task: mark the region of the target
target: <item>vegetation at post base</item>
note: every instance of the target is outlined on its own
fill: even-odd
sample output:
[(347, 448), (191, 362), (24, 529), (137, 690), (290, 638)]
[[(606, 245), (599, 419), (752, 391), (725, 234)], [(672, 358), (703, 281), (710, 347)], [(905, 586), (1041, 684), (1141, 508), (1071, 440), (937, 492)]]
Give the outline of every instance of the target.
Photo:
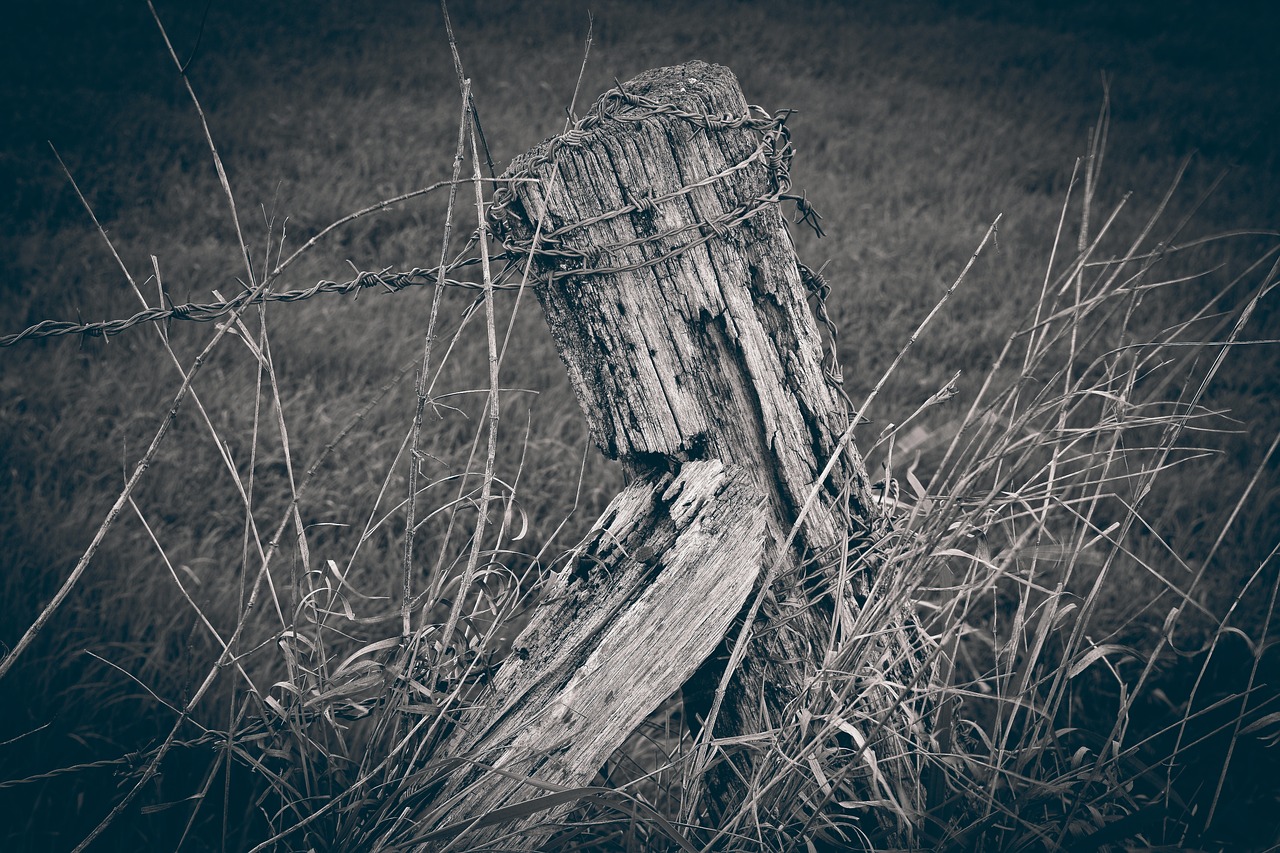
[[(698, 750), (677, 698), (656, 711), (583, 791), (530, 790), (531, 809), (573, 803), (548, 849), (879, 849), (904, 836), (919, 849), (1267, 849), (1277, 838), (1276, 556), (1277, 229), (1274, 62), (1265, 49), (1266, 22), (1235, 12), (1083, 2), (1050, 14), (995, 2), (968, 9), (924, 1), (887, 10), (833, 2), (786, 6), (708, 2), (655, 11), (618, 3), (593, 8), (592, 45), (575, 108), (637, 71), (698, 57), (731, 67), (752, 103), (793, 108), (794, 183), (823, 216), (824, 240), (795, 230), (800, 257), (826, 279), (846, 390), (856, 405), (878, 390), (856, 434), (891, 519), (861, 556), (889, 567), (859, 621), (832, 637), (804, 701), (758, 740), (720, 747), (758, 751), (742, 807), (713, 821), (699, 812), (689, 782), (722, 753)], [(412, 431), (434, 287), (378, 288), (244, 310), (203, 364), (165, 439), (77, 585), (1, 682), (0, 795), (6, 850), (73, 849), (123, 803), (94, 844), (103, 849), (395, 849), (447, 845), (459, 828), (431, 836), (432, 750), (452, 709), (481, 695), (550, 575), (623, 483), (593, 449), (532, 294), (500, 289), (486, 306), (479, 265), (456, 267), (436, 309), (417, 447)], [(83, 4), (14, 13), (1, 167), (6, 334), (42, 320), (126, 317), (148, 304), (216, 301), (256, 287), (316, 233), (352, 212), (452, 177), (459, 136), (460, 92), (438, 7), (235, 4), (157, 8), (201, 105), (235, 200), (244, 254), (200, 119), (145, 4)], [(3, 459), (0, 643), (12, 650), (72, 570), (167, 414), (191, 364), (218, 327), (176, 320), (111, 337), (28, 341), (0, 352), (0, 443)], [(485, 139), (498, 168), (563, 125), (582, 61), (587, 12), (575, 3), (450, 6)], [(474, 187), (465, 182), (350, 220), (293, 260), (271, 286), (281, 292), (378, 271), (438, 268), (447, 227), (447, 261), (477, 254)], [(864, 690), (890, 690), (932, 709), (932, 750), (915, 756), (926, 812), (908, 812), (898, 791), (854, 798), (845, 774), (880, 772), (863, 746), (876, 725), (857, 700)], [(878, 614), (913, 605), (936, 641), (937, 685), (877, 683), (892, 663), (869, 657)], [(1000, 214), (999, 231), (934, 318), (915, 335)], [(110, 241), (97, 229), (44, 141), (50, 139)], [(520, 284), (520, 265), (496, 265), (497, 284)], [(501, 411), (490, 457), (488, 406), (495, 394)], [(497, 386), (490, 384), (490, 332), (502, 357)], [(460, 175), (489, 174), (466, 146)]]

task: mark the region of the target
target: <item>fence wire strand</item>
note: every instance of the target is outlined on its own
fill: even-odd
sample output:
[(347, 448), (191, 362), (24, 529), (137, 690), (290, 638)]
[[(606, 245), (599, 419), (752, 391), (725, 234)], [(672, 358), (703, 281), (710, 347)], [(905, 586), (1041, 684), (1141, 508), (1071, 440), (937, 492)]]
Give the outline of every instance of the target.
[[(753, 104), (742, 115), (708, 115), (689, 111), (626, 91), (620, 86), (602, 96), (590, 112), (565, 133), (550, 140), (539, 158), (500, 178), (487, 214), (503, 239), (505, 251), (487, 260), (517, 262), (532, 253), (543, 258), (541, 277), (545, 280), (625, 272), (657, 265), (724, 235), (766, 209), (788, 201), (796, 205), (797, 219), (822, 236), (821, 217), (804, 196), (791, 192), (790, 164), (793, 153), (786, 121), (794, 111), (783, 110), (773, 115)], [(622, 207), (576, 223), (567, 224), (543, 236), (536, 246), (519, 238), (511, 223), (515, 183), (541, 180), (537, 168), (553, 160), (559, 149), (583, 146), (594, 131), (609, 122), (639, 122), (660, 116), (684, 121), (705, 134), (746, 128), (759, 136), (751, 154), (726, 169), (663, 196), (631, 199)], [(14, 334), (0, 336), (0, 347), (9, 347), (25, 340), (77, 334), (89, 337), (111, 337), (143, 323), (173, 320), (211, 322), (248, 304), (301, 301), (323, 293), (345, 294), (377, 287), (390, 294), (411, 287), (437, 283), (437, 271), (419, 268), (395, 272), (390, 267), (377, 271), (364, 271), (347, 282), (321, 281), (309, 288), (280, 292), (264, 291), (256, 297), (247, 289), (230, 300), (154, 307), (122, 319), (88, 322), (44, 320)], [(769, 190), (724, 212), (721, 216), (613, 245), (597, 246), (585, 251), (564, 245), (563, 238), (576, 229), (633, 213), (649, 211), (699, 188), (721, 181), (757, 162), (765, 163), (769, 176)], [(818, 316), (831, 335), (833, 348), (838, 333), (824, 307), (829, 288), (821, 278), (802, 266), (805, 283), (816, 298)], [(656, 256), (637, 262), (611, 265), (603, 259), (640, 244), (662, 247)], [(449, 271), (482, 263), (480, 257), (468, 257), (447, 266), (443, 286), (481, 291), (483, 284), (447, 278)], [(499, 280), (492, 285), (499, 290), (517, 289), (520, 285)]]
[[(279, 292), (265, 291), (255, 298), (249, 289), (227, 300), (204, 303), (187, 303), (147, 309), (126, 318), (84, 323), (46, 319), (17, 333), (0, 336), (0, 347), (9, 347), (26, 340), (78, 334), (88, 337), (112, 337), (144, 323), (172, 320), (199, 322), (213, 321), (246, 305), (273, 302), (291, 303), (308, 299), (319, 294), (346, 294), (377, 287), (384, 292), (393, 293), (412, 287), (436, 284), (438, 271), (419, 268), (394, 272), (388, 267), (381, 270), (358, 272), (355, 278), (344, 282), (323, 280), (308, 288)], [(484, 288), (482, 284), (445, 277), (443, 284), (448, 287), (479, 291)], [(448, 267), (448, 272), (481, 263), (476, 256), (456, 262)], [(515, 289), (519, 285), (507, 283), (494, 283), (495, 289)], [(507, 254), (502, 253), (489, 260), (511, 260)]]

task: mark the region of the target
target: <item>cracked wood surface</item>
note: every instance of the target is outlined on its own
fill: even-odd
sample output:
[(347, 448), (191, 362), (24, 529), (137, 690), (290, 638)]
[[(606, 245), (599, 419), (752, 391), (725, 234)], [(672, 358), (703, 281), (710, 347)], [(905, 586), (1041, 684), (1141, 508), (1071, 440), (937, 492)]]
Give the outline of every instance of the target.
[[(760, 574), (767, 505), (744, 468), (712, 460), (687, 464), (679, 472), (633, 482), (617, 496), (559, 574), (495, 680), (485, 702), (459, 721), (449, 752), (506, 772), (499, 775), (474, 765), (454, 774), (438, 797), (443, 813), (436, 821), (461, 830), (471, 818), (519, 800), (546, 794), (547, 786), (576, 787), (588, 783), (621, 741), (686, 681), (720, 641)], [(520, 832), (531, 842), (548, 816), (542, 814), (502, 827), (503, 833)], [(537, 788), (523, 781), (535, 776)]]
[[(768, 567), (780, 569), (764, 597), (746, 659), (733, 677), (713, 734), (721, 738), (764, 731), (810, 688), (829, 641), (873, 589), (871, 569), (841, 570), (839, 556), (876, 518), (863, 462), (851, 443), (837, 444), (850, 416), (822, 369), (822, 345), (784, 219), (775, 204), (687, 251), (659, 262), (687, 233), (770, 191), (770, 171), (763, 158), (739, 167), (756, 150), (758, 136), (748, 128), (708, 131), (669, 114), (634, 119), (636, 106), (613, 101), (618, 117), (576, 134), (573, 145), (544, 143), (512, 163), (506, 177), (530, 174), (540, 181), (511, 181), (519, 238), (529, 240), (539, 219), (560, 244), (586, 254), (611, 246), (608, 267), (643, 265), (629, 271), (543, 276), (536, 292), (596, 444), (637, 478), (609, 506), (503, 664), (489, 694), (461, 719), (443, 752), (466, 761), (439, 786), (428, 825), (458, 829), (498, 808), (545, 794), (548, 786), (586, 786), (607, 757), (652, 710), (684, 685), (687, 715), (705, 713), (745, 607)], [(741, 116), (748, 108), (733, 74), (721, 66), (693, 62), (643, 73), (623, 86), (628, 91), (696, 114)], [(731, 811), (754, 759), (744, 750), (707, 776), (704, 803), (713, 815)], [(474, 826), (468, 843), (506, 837), (518, 849), (536, 844), (538, 824), (565, 812), (565, 806), (500, 826)], [(891, 718), (884, 733), (867, 736), (890, 775), (893, 756), (911, 749), (912, 735)], [(825, 464), (837, 458), (790, 549), (785, 540)], [(885, 654), (912, 656), (912, 631), (885, 631)], [(870, 711), (890, 710), (894, 700), (869, 691)], [(540, 255), (538, 271), (564, 270), (566, 261)], [(639, 199), (659, 199), (632, 213), (607, 216)], [(481, 772), (469, 760), (503, 770)]]
[[(597, 445), (607, 455), (642, 470), (660, 460), (717, 457), (744, 461), (757, 471), (779, 517), (794, 517), (847, 422), (844, 407), (823, 373), (821, 339), (807, 303), (790, 235), (777, 205), (769, 205), (741, 225), (678, 256), (636, 271), (563, 278), (537, 287), (538, 296)], [(532, 161), (538, 182), (513, 185), (530, 225), (545, 216), (544, 229), (557, 229), (609, 213), (641, 198), (658, 198), (726, 172), (754, 153), (758, 136), (749, 129), (706, 130), (666, 115), (635, 121), (602, 122), (575, 147), (560, 147), (552, 159), (543, 163), (546, 143), (512, 164), (511, 173)], [(567, 231), (560, 240), (568, 247), (590, 253), (594, 247), (634, 243), (611, 254), (611, 265), (646, 262), (665, 254), (688, 238), (653, 239), (656, 232), (689, 232), (770, 191), (767, 165), (759, 162), (642, 211)], [(644, 73), (625, 85), (627, 91), (709, 116), (742, 115), (748, 107), (733, 75), (723, 67), (699, 62)], [(867, 477), (857, 452), (843, 452), (827, 498), (848, 486), (860, 512), (868, 511)], [(812, 514), (807, 535), (817, 547), (836, 543), (848, 528), (827, 499)]]

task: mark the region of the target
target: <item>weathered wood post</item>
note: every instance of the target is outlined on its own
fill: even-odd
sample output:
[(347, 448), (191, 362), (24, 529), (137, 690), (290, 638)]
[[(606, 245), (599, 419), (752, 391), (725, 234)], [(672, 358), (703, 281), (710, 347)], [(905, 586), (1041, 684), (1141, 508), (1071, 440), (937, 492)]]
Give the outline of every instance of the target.
[[(811, 684), (834, 635), (839, 638), (872, 589), (874, 562), (848, 559), (878, 520), (862, 460), (851, 442), (840, 442), (851, 414), (824, 366), (822, 342), (807, 301), (810, 294), (778, 204), (789, 191), (790, 146), (783, 122), (747, 104), (733, 75), (724, 67), (695, 62), (647, 72), (605, 94), (573, 129), (515, 160), (495, 198), (494, 224), (508, 246), (534, 252), (539, 299), (597, 444), (634, 476), (575, 552), (499, 673), (488, 698), (460, 720), (444, 752), (467, 761), (437, 784), (429, 822), (443, 837), (492, 810), (567, 786), (586, 785), (613, 749), (663, 700), (685, 685), (691, 706), (704, 715), (737, 631), (731, 629), (760, 595), (747, 654), (731, 679), (712, 733), (717, 737), (755, 733), (783, 721)], [(909, 774), (892, 759), (909, 753), (921, 734), (886, 683), (899, 685), (915, 677), (908, 664), (904, 672), (882, 673), (864, 700), (883, 722), (859, 749), (878, 752), (877, 781), (866, 781), (870, 800), (897, 796), (907, 813), (914, 805)], [(714, 814), (730, 810), (753, 764), (752, 752), (742, 750), (707, 780), (705, 804)], [(910, 620), (898, 606), (881, 642), (894, 668), (916, 658)], [(538, 815), (500, 830), (533, 833)], [(819, 474), (834, 457), (832, 472), (819, 484)], [(788, 536), (803, 510), (805, 520), (793, 538)], [(475, 760), (501, 771), (477, 770)]]

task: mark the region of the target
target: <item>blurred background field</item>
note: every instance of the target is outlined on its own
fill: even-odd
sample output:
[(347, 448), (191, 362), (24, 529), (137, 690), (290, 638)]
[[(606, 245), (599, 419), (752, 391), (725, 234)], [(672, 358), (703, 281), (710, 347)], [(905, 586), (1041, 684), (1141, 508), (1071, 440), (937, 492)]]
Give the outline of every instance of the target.
[[(1001, 213), (998, 240), (877, 399), (872, 430), (900, 420), (961, 370), (958, 400), (928, 413), (907, 451), (923, 481), (1000, 347), (1036, 304), (1072, 171), (1109, 92), (1110, 128), (1098, 192), (1099, 215), (1133, 192), (1112, 231), (1122, 252), (1191, 158), (1159, 228), (1177, 245), (1217, 232), (1252, 231), (1174, 256), (1167, 271), (1214, 269), (1141, 304), (1136, 325), (1158, 330), (1193, 312), (1274, 245), (1280, 221), (1280, 70), (1270, 4), (1078, 2), (1045, 9), (1014, 3), (590, 3), (595, 33), (576, 111), (614, 83), (646, 69), (697, 58), (730, 66), (749, 99), (771, 111), (793, 107), (794, 181), (823, 216), (824, 239), (796, 229), (799, 255), (828, 279), (849, 396), (862, 399)], [(168, 294), (179, 303), (239, 292), (243, 267), (199, 123), (144, 3), (30, 4), (8, 12), (0, 96), (0, 334), (46, 319), (127, 317), (138, 304), (48, 148), (52, 141), (140, 284), (156, 255)], [(214, 2), (157, 5), (188, 71), (229, 174), (255, 267), (354, 210), (448, 177), (457, 130), (458, 92), (438, 7), (430, 3)], [(73, 566), (154, 432), (181, 378), (145, 326), (110, 340), (63, 338), (0, 349), (0, 644), (11, 647)], [(164, 733), (217, 652), (178, 593), (146, 528), (127, 509), (77, 589), (1, 688), (0, 760), (6, 780), (136, 751)], [(422, 287), (394, 295), (326, 296), (266, 310), (289, 435), (289, 455), (268, 429), (256, 449), (256, 506), (268, 530), (289, 498), (287, 458), (301, 472), (381, 387), (419, 359), (431, 292)], [(497, 476), (514, 479), (530, 533), (517, 544), (528, 556), (574, 543), (621, 484), (621, 474), (588, 446), (580, 414), (534, 301), (522, 303), (502, 378), (504, 416)], [(488, 143), (499, 167), (562, 127), (582, 59), (587, 3), (456, 2), (450, 8)], [(1222, 414), (1195, 442), (1209, 452), (1170, 471), (1145, 509), (1154, 531), (1183, 560), (1162, 563), (1169, 586), (1186, 589), (1280, 429), (1276, 345), (1234, 348), (1204, 402)], [(232, 617), (242, 594), (243, 509), (205, 426), (189, 403), (134, 498), (173, 565), (208, 612)], [(302, 508), (315, 558), (345, 561), (355, 549), (413, 414), (412, 370), (326, 460)], [(277, 289), (437, 263), (444, 202), (429, 196), (344, 226), (288, 271)], [(1193, 593), (1202, 606), (1253, 636), (1268, 617), (1274, 562), (1240, 595), (1280, 538), (1280, 481), (1272, 458)], [(103, 816), (115, 788), (111, 768), (0, 791), (7, 849), (69, 849)], [(476, 326), (450, 358), (423, 434), (431, 477), (466, 469), (486, 375), (484, 337)], [(244, 465), (251, 454), (255, 361), (240, 343), (226, 340), (194, 386), (234, 459)], [(1138, 646), (1150, 643), (1175, 600), (1146, 570), (1114, 575), (1097, 617), (1099, 630)], [(393, 518), (360, 547), (347, 579), (370, 596), (396, 596), (403, 523)], [(1225, 822), (1248, 844), (1260, 843), (1247, 817), (1277, 803), (1262, 747), (1240, 758), (1239, 820)], [(181, 809), (158, 809), (131, 820), (109, 844), (173, 844), (187, 817)], [(1255, 656), (1242, 640), (1225, 640), (1213, 675), (1229, 695)], [(189, 363), (213, 328), (173, 322), (170, 332), (178, 357)], [(1280, 339), (1275, 297), (1260, 301), (1244, 337)], [(1200, 662), (1162, 674), (1162, 695), (1178, 707)], [(1195, 650), (1215, 621), (1189, 616), (1177, 643)], [(472, 296), (451, 292), (444, 300), (446, 329), (456, 327)], [(178, 765), (154, 800), (192, 789)], [(437, 524), (418, 531), (423, 564), (434, 560)], [(1247, 283), (1214, 305), (1226, 313), (1249, 299)], [(403, 498), (403, 462), (389, 491), (382, 513)]]

